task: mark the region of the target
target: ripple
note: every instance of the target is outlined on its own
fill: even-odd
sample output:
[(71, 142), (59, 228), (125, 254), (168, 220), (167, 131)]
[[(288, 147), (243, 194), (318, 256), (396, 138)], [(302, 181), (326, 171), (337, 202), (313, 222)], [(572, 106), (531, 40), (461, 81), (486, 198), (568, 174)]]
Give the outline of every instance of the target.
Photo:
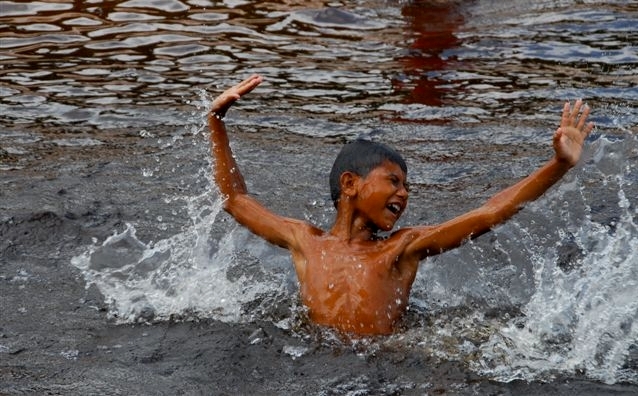
[(122, 33), (153, 32), (159, 30), (156, 26), (152, 24), (142, 23), (133, 23), (131, 24), (126, 24), (121, 26), (111, 27), (93, 31), (88, 33), (88, 36), (92, 38), (98, 38), (103, 36), (114, 35)]
[(220, 13), (210, 12), (206, 12), (208, 13), (198, 13), (192, 14), (188, 17), (191, 19), (199, 21), (215, 21), (226, 20), (228, 19), (228, 15)]
[(182, 2), (175, 0), (131, 0), (120, 4), (119, 6), (125, 8), (148, 8), (155, 9), (166, 12), (180, 12), (188, 10), (190, 8)]
[(116, 91), (127, 92), (133, 90), (139, 86), (138, 84), (106, 84), (105, 86), (104, 84), (104, 88), (111, 91)]
[(107, 75), (111, 73), (111, 70), (106, 69), (92, 68), (84, 68), (86, 69), (79, 70), (74, 72), (74, 73), (82, 75), (90, 76)]
[(157, 35), (129, 37), (121, 41), (109, 40), (93, 43), (85, 45), (86, 48), (97, 50), (110, 50), (122, 48), (136, 48), (153, 45), (161, 43), (165, 43), (185, 41), (192, 41), (197, 40), (197, 38), (189, 36), (174, 34), (159, 34)]
[(74, 139), (60, 139), (52, 140), (52, 144), (53, 143), (59, 146), (65, 147), (75, 147), (96, 146), (104, 143), (96, 139), (88, 138), (76, 138)]
[(124, 54), (120, 54), (118, 55), (114, 55), (110, 57), (109, 58), (113, 60), (124, 62), (139, 61), (147, 58), (147, 56), (143, 55), (134, 55)]
[(84, 17), (79, 17), (71, 19), (63, 21), (62, 20), (62, 24), (66, 25), (75, 26), (93, 26), (102, 25), (102, 22), (98, 20), (92, 18)]
[(20, 91), (16, 89), (14, 89), (0, 85), (0, 97), (12, 96), (18, 94)]
[(28, 37), (6, 37), (0, 40), (0, 48), (11, 48), (24, 47), (41, 44), (66, 44), (89, 41), (88, 38), (81, 35), (59, 34), (45, 34), (41, 35)]
[(18, 3), (10, 1), (0, 1), (0, 10), (2, 10), (2, 17), (14, 16), (35, 15), (41, 12), (50, 11), (58, 11), (71, 9), (74, 6), (70, 4), (58, 3), (32, 2), (22, 3)]
[(150, 15), (142, 13), (126, 12), (113, 12), (108, 15), (108, 19), (115, 22), (126, 22), (135, 21), (154, 20), (163, 19), (163, 16)]
[(181, 64), (210, 64), (212, 65), (229, 63), (232, 59), (228, 57), (223, 55), (208, 54), (210, 55), (203, 55), (193, 56), (177, 60)]
[(166, 47), (160, 47), (153, 50), (156, 55), (167, 55), (175, 57), (183, 57), (183, 56), (208, 50), (211, 48), (202, 45), (194, 44), (189, 44), (187, 45), (182, 45)]
[(58, 31), (62, 30), (62, 28), (58, 26), (50, 24), (42, 23), (33, 23), (35, 24), (31, 24), (23, 26), (18, 26), (19, 31), (20, 30), (29, 31)]
[(44, 103), (47, 99), (46, 97), (35, 95), (13, 95), (9, 97), (4, 99), (5, 101), (14, 103), (33, 104)]
[[(541, 107), (554, 98), (582, 96), (601, 101), (635, 102), (635, 67), (638, 57), (634, 49), (636, 9), (620, 4), (570, 8), (548, 2), (536, 5), (518, 0), (499, 11), (483, 0), (469, 5), (456, 1), (423, 14), (407, 5), (359, 1), (356, 6), (324, 7), (304, 3), (236, 2), (212, 3), (206, 0), (176, 1), (113, 1), (107, 6), (97, 2), (87, 7), (85, 2), (62, 3), (56, 0), (32, 3), (0, 2), (9, 12), (0, 16), (0, 25), (7, 28), (0, 35), (0, 57), (0, 78), (11, 92), (24, 93), (91, 110), (103, 97), (106, 103), (145, 106), (172, 102), (161, 99), (174, 96), (177, 89), (184, 96), (198, 96), (197, 89), (214, 81), (217, 89), (237, 81), (238, 76), (261, 72), (267, 81), (259, 88), (260, 95), (267, 95), (270, 113), (288, 113), (292, 107), (324, 116), (355, 117), (358, 122), (376, 111), (408, 122), (476, 122), (507, 114), (530, 100)], [(23, 74), (26, 69), (48, 71), (49, 75)], [(0, 95), (0, 103), (15, 106), (9, 99), (12, 95)], [(470, 110), (480, 105), (486, 112), (475, 114)], [(126, 114), (118, 114), (117, 125), (121, 123)], [(251, 112), (259, 105), (244, 107)], [(524, 115), (538, 119), (527, 110)], [(633, 111), (626, 120), (636, 118)]]
[(305, 10), (294, 12), (291, 15), (294, 21), (321, 27), (343, 28), (357, 30), (378, 30), (387, 27), (386, 21), (369, 19), (348, 11), (333, 7), (327, 7), (327, 8), (315, 10)]

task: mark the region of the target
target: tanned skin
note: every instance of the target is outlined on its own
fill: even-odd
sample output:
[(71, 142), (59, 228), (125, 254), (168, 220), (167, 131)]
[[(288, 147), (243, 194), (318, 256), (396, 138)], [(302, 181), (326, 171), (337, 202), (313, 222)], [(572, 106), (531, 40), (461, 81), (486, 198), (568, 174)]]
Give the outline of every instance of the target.
[(442, 253), (484, 233), (513, 216), (527, 202), (537, 199), (579, 161), (585, 139), (594, 127), (586, 121), (591, 110), (578, 99), (572, 108), (569, 102), (565, 103), (560, 124), (553, 137), (555, 156), (539, 169), (514, 185), (496, 194), (480, 207), (441, 224), (402, 228), (384, 239), (377, 236), (378, 231), (391, 231), (407, 205), (406, 175), (397, 164), (387, 161), (372, 170), (365, 177), (349, 172), (342, 173), (340, 178), (341, 194), (337, 204), (337, 215), (332, 229), (325, 231), (304, 221), (281, 216), (270, 211), (249, 195), (243, 178), (232, 154), (224, 122), (217, 116), (223, 116), (235, 101), (255, 88), (262, 82), (262, 77), (254, 75), (224, 92), (213, 101), (209, 115), (210, 136), (214, 160), (214, 177), (225, 200), (224, 207), (238, 222), (269, 242), (290, 251), (300, 286), (301, 298), (314, 322), (354, 335), (390, 334), (406, 309), (410, 291), (420, 262), (427, 257)]

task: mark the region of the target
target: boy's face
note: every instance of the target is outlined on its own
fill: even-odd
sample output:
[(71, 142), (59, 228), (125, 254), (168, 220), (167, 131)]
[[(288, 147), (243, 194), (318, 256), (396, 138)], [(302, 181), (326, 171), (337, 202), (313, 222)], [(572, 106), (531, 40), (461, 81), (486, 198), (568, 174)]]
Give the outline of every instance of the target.
[(406, 208), (408, 199), (408, 192), (406, 180), (406, 175), (398, 164), (386, 160), (382, 164), (371, 170), (365, 178), (361, 178), (356, 200), (358, 210), (369, 218), (366, 220), (371, 223), (376, 228), (385, 231), (391, 230)]

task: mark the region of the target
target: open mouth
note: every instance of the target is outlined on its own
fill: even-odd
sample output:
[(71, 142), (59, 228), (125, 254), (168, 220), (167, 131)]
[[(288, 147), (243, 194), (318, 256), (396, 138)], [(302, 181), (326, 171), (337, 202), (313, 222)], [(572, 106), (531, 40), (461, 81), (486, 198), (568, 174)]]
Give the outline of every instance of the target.
[(397, 203), (392, 203), (388, 205), (387, 206), (387, 207), (393, 214), (398, 215), (401, 211), (401, 205), (400, 205)]

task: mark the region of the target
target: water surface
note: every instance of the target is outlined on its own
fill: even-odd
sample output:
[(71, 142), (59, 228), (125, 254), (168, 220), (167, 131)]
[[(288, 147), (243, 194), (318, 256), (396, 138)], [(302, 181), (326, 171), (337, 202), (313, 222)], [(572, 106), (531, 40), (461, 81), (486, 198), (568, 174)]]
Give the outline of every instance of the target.
[[(297, 301), (295, 280), (287, 253), (256, 239), (220, 211), (220, 201), (210, 181), (210, 161), (204, 121), (206, 107), (214, 94), (252, 73), (261, 73), (266, 81), (228, 115), (233, 145), (252, 193), (278, 213), (306, 219), (326, 229), (334, 218), (325, 177), (341, 143), (361, 135), (395, 145), (408, 161), (412, 203), (401, 225), (439, 222), (477, 206), (495, 192), (526, 175), (551, 156), (550, 142), (564, 101), (583, 97), (592, 108), (596, 126), (582, 162), (561, 184), (502, 227), (466, 246), (422, 263), (403, 330), (395, 336), (347, 346), (368, 360), (388, 349), (418, 354), (424, 361), (459, 365), (486, 381), (517, 381), (599, 384), (638, 384), (638, 288), (637, 169), (638, 73), (638, 6), (633, 2), (414, 1), (294, 2), (134, 0), (130, 1), (52, 2), (0, 1), (0, 159), (6, 290), (35, 287), (37, 261), (55, 262), (79, 273), (77, 283), (98, 288), (106, 310), (99, 319), (124, 326), (149, 321), (156, 330), (176, 319), (224, 321), (235, 329), (265, 321), (288, 335), (277, 338), (287, 362), (322, 364), (321, 348), (343, 348), (341, 341), (308, 325)], [(334, 392), (388, 393), (440, 387), (450, 394), (472, 392), (471, 381), (436, 384), (432, 378), (400, 378), (401, 366), (386, 386), (363, 378), (331, 378)], [(23, 239), (19, 220), (31, 224), (54, 224), (48, 239)], [(66, 360), (88, 359), (107, 350), (76, 347), (59, 351)], [(0, 353), (17, 359), (20, 341), (10, 335), (0, 345)], [(259, 347), (266, 338), (249, 333), (241, 339)], [(304, 384), (320, 393), (327, 390), (308, 379)], [(69, 238), (65, 231), (75, 225), (81, 237)]]

